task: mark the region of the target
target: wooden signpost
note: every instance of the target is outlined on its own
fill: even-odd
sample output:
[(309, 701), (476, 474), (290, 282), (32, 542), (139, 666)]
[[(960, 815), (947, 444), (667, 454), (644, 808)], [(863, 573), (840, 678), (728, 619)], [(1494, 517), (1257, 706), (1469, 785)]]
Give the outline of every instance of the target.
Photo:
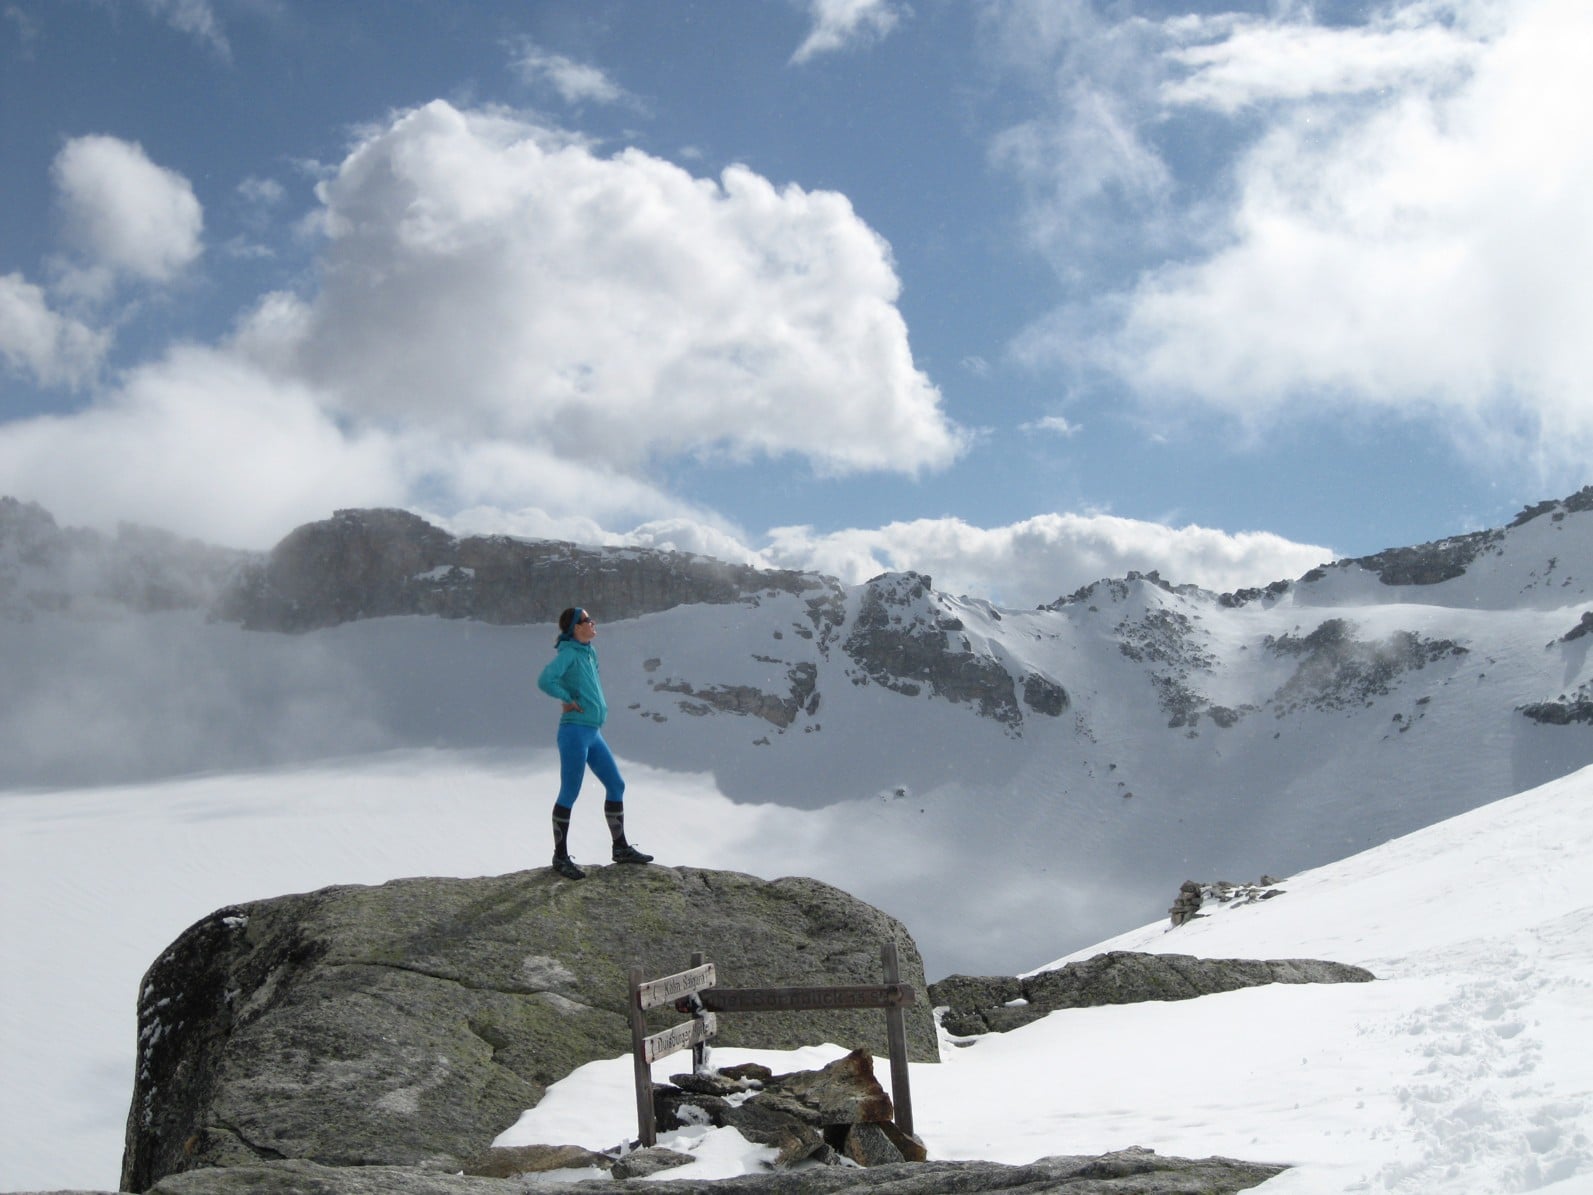
[(651, 1063), (681, 1049), (692, 1048), (699, 1065), (703, 1059), (704, 1043), (718, 1031), (714, 1016), (698, 1007), (692, 1019), (650, 1037), (645, 1035), (644, 1012), (650, 1008), (687, 1002), (697, 993), (716, 982), (713, 963), (704, 963), (702, 953), (692, 955), (690, 970), (653, 981), (644, 981), (639, 967), (630, 968), (630, 1009), (640, 1142), (645, 1146), (656, 1145), (656, 1126), (652, 1094)]
[[(643, 981), (640, 968), (630, 969), (630, 1006), (640, 1142), (645, 1146), (656, 1145), (656, 1126), (652, 1094), (651, 1063), (684, 1048), (692, 1047), (696, 1066), (704, 1064), (707, 1040), (717, 1033), (716, 1013), (727, 1013), (882, 1008), (886, 1017), (895, 1123), (907, 1136), (914, 1135), (903, 1008), (916, 1003), (916, 991), (900, 981), (897, 944), (890, 940), (881, 949), (885, 983), (878, 985), (721, 989), (715, 987), (714, 964), (704, 962), (701, 952), (692, 954), (691, 969), (659, 980)], [(645, 1036), (644, 1011), (667, 1004), (694, 1018), (651, 1036)]]

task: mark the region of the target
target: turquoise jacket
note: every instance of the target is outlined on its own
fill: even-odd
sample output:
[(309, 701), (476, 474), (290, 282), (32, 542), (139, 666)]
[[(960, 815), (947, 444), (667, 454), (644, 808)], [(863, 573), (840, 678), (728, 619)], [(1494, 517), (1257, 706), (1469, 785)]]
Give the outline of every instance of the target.
[(542, 671), (537, 682), (540, 690), (562, 702), (574, 702), (582, 708), (577, 711), (567, 711), (561, 716), (560, 722), (601, 727), (606, 720), (608, 706), (601, 688), (596, 650), (589, 644), (582, 644), (572, 639), (563, 639), (558, 643), (556, 656)]

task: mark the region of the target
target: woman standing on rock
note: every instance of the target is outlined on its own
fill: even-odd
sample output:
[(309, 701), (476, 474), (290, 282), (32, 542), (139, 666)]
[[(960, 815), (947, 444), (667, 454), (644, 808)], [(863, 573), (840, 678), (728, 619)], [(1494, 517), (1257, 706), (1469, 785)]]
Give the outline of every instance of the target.
[(569, 879), (583, 879), (585, 873), (568, 854), (567, 839), (572, 809), (581, 789), (588, 766), (606, 789), (604, 811), (612, 839), (612, 858), (615, 863), (646, 864), (654, 858), (627, 843), (624, 832), (624, 783), (613, 756), (600, 731), (607, 714), (607, 704), (601, 688), (595, 647), (596, 624), (586, 610), (574, 606), (560, 614), (555, 658), (541, 671), (537, 687), (563, 704), (557, 736), (561, 766), (561, 787), (552, 812), (554, 840), (553, 870)]

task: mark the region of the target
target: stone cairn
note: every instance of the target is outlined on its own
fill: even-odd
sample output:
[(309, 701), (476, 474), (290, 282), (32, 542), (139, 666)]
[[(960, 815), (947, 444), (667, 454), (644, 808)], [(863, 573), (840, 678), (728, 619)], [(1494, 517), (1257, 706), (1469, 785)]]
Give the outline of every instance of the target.
[(1172, 926), (1176, 927), (1204, 915), (1201, 911), (1209, 901), (1236, 907), (1282, 895), (1285, 890), (1277, 887), (1278, 880), (1264, 874), (1256, 883), (1237, 884), (1227, 881), (1203, 883), (1187, 879), (1181, 886), (1179, 893), (1169, 911)]
[[(659, 1085), (654, 1092), (655, 1115), (661, 1132), (697, 1124), (736, 1128), (747, 1140), (776, 1149), (771, 1165), (776, 1171), (810, 1164), (874, 1166), (927, 1160), (924, 1145), (895, 1126), (892, 1099), (875, 1078), (871, 1053), (861, 1048), (819, 1070), (776, 1075), (766, 1067), (752, 1064), (671, 1076), (671, 1085)], [(501, 1178), (551, 1169), (596, 1167), (608, 1171), (613, 1178), (640, 1177), (693, 1162), (693, 1157), (662, 1147), (595, 1152), (571, 1146), (536, 1145), (493, 1149), (466, 1168), (468, 1174)]]

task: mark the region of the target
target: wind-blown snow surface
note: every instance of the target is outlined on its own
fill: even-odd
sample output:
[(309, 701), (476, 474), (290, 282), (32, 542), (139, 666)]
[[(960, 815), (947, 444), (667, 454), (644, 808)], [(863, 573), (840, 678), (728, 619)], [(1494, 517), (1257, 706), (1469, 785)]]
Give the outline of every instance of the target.
[[(1069, 1011), (963, 1048), (946, 1045), (942, 1064), (911, 1068), (917, 1128), (935, 1157), (1011, 1161), (1140, 1145), (1184, 1155), (1223, 1154), (1295, 1164), (1267, 1192), (1388, 1191), (1415, 1192), (1593, 1191), (1593, 768), (1283, 882), (1285, 895), (1170, 931), (1156, 923), (1101, 945), (1219, 957), (1323, 957), (1370, 967), (1377, 984), (1260, 988), (1187, 1002)], [(0, 1189), (115, 1186), (134, 1057), (134, 994), (144, 967), (189, 923), (223, 904), (339, 882), (376, 882), (404, 874), (493, 874), (541, 862), (552, 761), (547, 754), (403, 752), (335, 767), (194, 779), (169, 784), (0, 796), (0, 1075)], [(645, 844), (666, 864), (726, 865), (739, 856), (767, 859), (776, 842), (796, 873), (837, 847), (821, 815), (728, 802), (707, 778), (632, 768), (632, 782), (669, 805), (671, 818), (650, 820)], [(634, 1134), (629, 1060), (592, 1063), (555, 1087), (505, 1138), (610, 1147)], [(703, 1176), (745, 1170), (761, 1155), (729, 1130), (680, 1134), (671, 1141), (698, 1154)], [(604, 834), (596, 810), (577, 811), (575, 853), (594, 853)], [(814, 1066), (842, 1052), (838, 1045), (761, 1059), (782, 1070)], [(656, 1065), (660, 1081), (679, 1067), (680, 1055)], [(886, 862), (857, 856), (847, 867)]]

